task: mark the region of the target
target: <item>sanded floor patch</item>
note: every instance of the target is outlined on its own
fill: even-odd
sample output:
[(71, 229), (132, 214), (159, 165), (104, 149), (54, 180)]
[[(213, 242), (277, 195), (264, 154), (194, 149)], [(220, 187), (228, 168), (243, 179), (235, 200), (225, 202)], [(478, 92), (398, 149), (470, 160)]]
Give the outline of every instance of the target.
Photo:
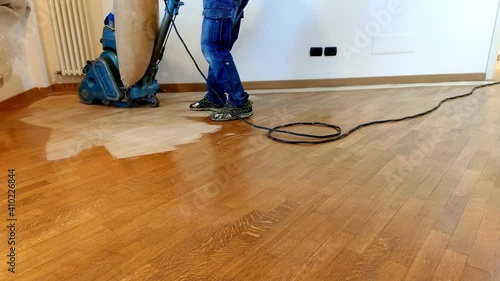
[(20, 120), (29, 124), (52, 129), (51, 135), (46, 147), (47, 160), (59, 160), (74, 156), (85, 150), (100, 146), (104, 146), (114, 157), (119, 158), (134, 157), (176, 150), (176, 146), (194, 142), (200, 139), (203, 134), (216, 132), (220, 129), (221, 125), (213, 125), (197, 120), (198, 117), (208, 118), (208, 112), (191, 112), (188, 108), (190, 100), (195, 100), (200, 97), (191, 95), (179, 101), (180, 95), (169, 95), (168, 97), (159, 95), (162, 105), (158, 108), (152, 108), (148, 106), (127, 109), (94, 105), (90, 106), (79, 103), (77, 95), (70, 95), (52, 96), (31, 105), (29, 109), (31, 115)]

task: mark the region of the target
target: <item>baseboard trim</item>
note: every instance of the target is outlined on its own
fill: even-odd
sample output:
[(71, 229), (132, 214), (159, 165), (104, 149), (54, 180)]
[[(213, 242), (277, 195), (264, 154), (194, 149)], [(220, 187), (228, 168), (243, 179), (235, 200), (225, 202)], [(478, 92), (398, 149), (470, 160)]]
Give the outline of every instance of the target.
[(22, 108), (26, 107), (30, 105), (35, 102), (47, 97), (54, 92), (54, 86), (50, 86), (45, 88), (34, 88), (24, 92), (2, 101), (0, 101), (0, 110), (3, 111)]
[(57, 83), (53, 85), (54, 91), (55, 92), (77, 92), (78, 90), (79, 83)]
[[(299, 80), (269, 81), (261, 81), (257, 82), (253, 81), (243, 83), (246, 90), (264, 90), (314, 88), (325, 88), (347, 86), (360, 86), (373, 85), (396, 84), (436, 83), (445, 82), (480, 81), (486, 81), (486, 73), (471, 73), (467, 74), (426, 75), (406, 76), (393, 76), (379, 77), (357, 78), (325, 79)], [(46, 97), (53, 92), (76, 92), (78, 88), (79, 83), (64, 83), (60, 84), (55, 84), (46, 88), (38, 88), (32, 89), (8, 99), (0, 102), (0, 109), (11, 109), (24, 107), (30, 104)], [(164, 84), (160, 86), (169, 93), (188, 92), (201, 92), (206, 91), (206, 85), (203, 83), (181, 83), (177, 84)]]
[[(271, 81), (249, 82), (243, 82), (245, 89), (250, 90), (281, 89), (319, 88), (325, 88), (345, 86), (360, 86), (373, 85), (396, 84), (434, 83), (445, 82), (480, 81), (486, 81), (486, 73), (471, 73), (469, 74), (430, 75), (404, 76), (370, 77), (366, 78), (353, 78), (331, 79), (301, 80)], [(197, 92), (206, 90), (206, 85), (201, 83), (187, 83), (183, 84), (165, 84), (161, 87), (168, 92)]]

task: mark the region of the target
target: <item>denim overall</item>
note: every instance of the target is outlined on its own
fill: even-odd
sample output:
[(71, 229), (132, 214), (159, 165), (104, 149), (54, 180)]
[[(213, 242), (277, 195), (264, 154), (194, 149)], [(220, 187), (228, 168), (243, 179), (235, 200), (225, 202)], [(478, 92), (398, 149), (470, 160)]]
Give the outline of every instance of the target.
[(203, 0), (204, 5), (201, 41), (201, 49), (204, 56), (209, 64), (207, 92), (206, 97), (214, 103), (224, 105), (227, 101), (226, 92), (229, 97), (229, 101), (234, 107), (239, 107), (247, 102), (249, 94), (245, 92), (237, 69), (230, 51), (238, 37), (241, 19), (243, 16), (243, 11), (249, 0)]

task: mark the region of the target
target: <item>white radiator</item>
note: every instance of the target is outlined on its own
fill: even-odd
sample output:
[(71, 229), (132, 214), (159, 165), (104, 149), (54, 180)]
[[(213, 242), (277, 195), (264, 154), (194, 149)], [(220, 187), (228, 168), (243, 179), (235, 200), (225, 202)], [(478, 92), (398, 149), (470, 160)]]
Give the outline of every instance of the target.
[(82, 75), (82, 69), (85, 65), (87, 60), (91, 59), (92, 49), (91, 39), (86, 7), (85, 0), (49, 0), (52, 23), (56, 44), (61, 74), (64, 76)]

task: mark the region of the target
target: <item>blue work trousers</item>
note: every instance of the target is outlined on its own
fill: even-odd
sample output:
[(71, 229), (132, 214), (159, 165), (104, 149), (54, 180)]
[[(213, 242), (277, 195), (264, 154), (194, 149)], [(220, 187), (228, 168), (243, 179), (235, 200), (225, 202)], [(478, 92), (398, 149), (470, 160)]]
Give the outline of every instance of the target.
[(206, 97), (211, 101), (218, 104), (225, 104), (228, 98), (230, 103), (234, 106), (239, 107), (248, 101), (248, 93), (244, 91), (242, 83), (231, 53), (232, 48), (239, 35), (241, 20), (243, 16), (243, 11), (249, 0), (203, 0), (204, 4), (201, 43), (201, 49), (203, 54), (209, 65), (208, 75), (207, 92)]

